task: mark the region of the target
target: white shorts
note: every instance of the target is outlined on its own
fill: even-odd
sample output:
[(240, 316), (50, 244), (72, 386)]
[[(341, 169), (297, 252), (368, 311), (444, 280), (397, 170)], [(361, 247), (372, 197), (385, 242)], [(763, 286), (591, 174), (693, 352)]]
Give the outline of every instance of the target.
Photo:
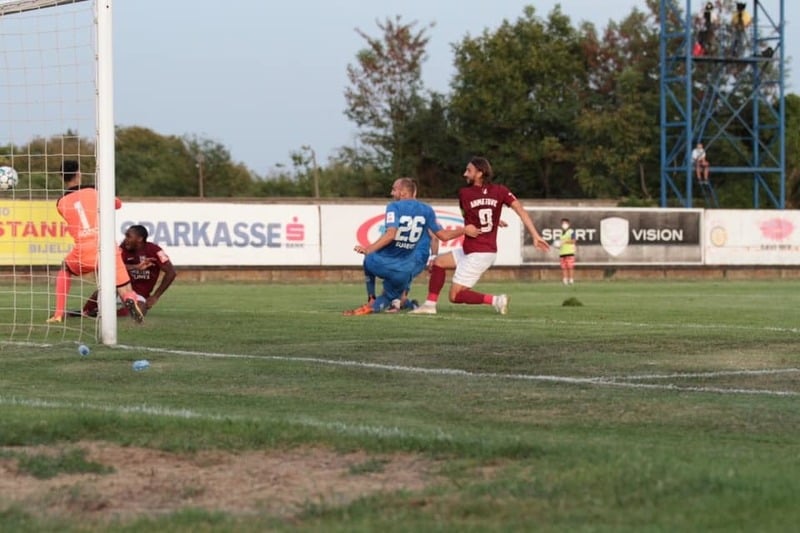
[(452, 252), (456, 267), (452, 282), (466, 287), (471, 288), (478, 282), (483, 273), (489, 269), (493, 264), (496, 258), (497, 253), (475, 253), (465, 254), (462, 248), (456, 248)]

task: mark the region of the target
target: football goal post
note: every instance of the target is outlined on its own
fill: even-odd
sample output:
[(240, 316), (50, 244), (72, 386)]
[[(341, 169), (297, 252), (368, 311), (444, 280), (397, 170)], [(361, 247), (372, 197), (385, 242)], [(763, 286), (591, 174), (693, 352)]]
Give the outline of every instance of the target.
[[(112, 45), (112, 0), (0, 0), (0, 165), (15, 169), (18, 183), (0, 192), (0, 340), (5, 346), (30, 343), (74, 343), (98, 340), (105, 344), (117, 343), (115, 256), (121, 235), (116, 231), (114, 198), (115, 194)], [(72, 278), (62, 322), (48, 323), (55, 310), (56, 276), (73, 244), (66, 225), (56, 209), (56, 202), (65, 194), (61, 169), (65, 161), (79, 162), (82, 187), (95, 186), (98, 192), (99, 260), (96, 274)], [(99, 319), (79, 315), (85, 301), (99, 287)]]

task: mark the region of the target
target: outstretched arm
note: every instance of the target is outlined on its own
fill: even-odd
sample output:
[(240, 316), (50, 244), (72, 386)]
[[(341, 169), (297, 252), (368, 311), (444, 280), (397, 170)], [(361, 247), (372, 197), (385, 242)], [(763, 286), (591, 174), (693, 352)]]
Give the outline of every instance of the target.
[(431, 237), (430, 246), (430, 255), (438, 255), (440, 245), (440, 241), (432, 231), (428, 230)]
[(515, 200), (510, 206), (517, 214), (532, 237), (534, 246), (543, 251), (547, 251), (550, 249), (550, 245), (542, 238), (535, 226), (531, 218), (526, 211), (519, 200)]
[[(386, 231), (378, 240), (366, 247), (359, 245), (354, 246), (354, 251), (365, 255), (372, 253), (381, 249), (394, 241), (397, 231), (397, 227), (389, 227)], [(463, 235), (475, 238), (481, 231), (472, 225), (469, 225), (463, 228), (449, 229), (443, 229), (433, 233), (441, 240), (446, 241), (454, 239)]]
[(151, 296), (147, 298), (146, 304), (148, 309), (152, 308), (163, 294), (169, 287), (175, 279), (177, 275), (176, 271), (172, 263), (169, 261), (160, 265), (164, 273), (159, 284), (156, 288)]
[(480, 234), (480, 230), (475, 225), (470, 224), (464, 227), (452, 229), (442, 229), (434, 233), (441, 241), (448, 241), (459, 237), (463, 235), (472, 238), (476, 237)]
[(380, 236), (380, 238), (373, 243), (365, 247), (360, 245), (354, 246), (354, 251), (366, 255), (378, 251), (391, 243), (395, 238), (397, 231), (397, 227), (390, 227), (386, 229), (385, 233)]

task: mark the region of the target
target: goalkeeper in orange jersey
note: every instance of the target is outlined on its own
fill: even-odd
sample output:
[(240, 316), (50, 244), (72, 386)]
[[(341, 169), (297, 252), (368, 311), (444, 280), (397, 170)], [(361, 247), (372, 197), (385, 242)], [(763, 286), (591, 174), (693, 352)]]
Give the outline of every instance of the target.
[[(121, 256), (131, 278), (131, 283), (144, 314), (157, 303), (159, 299), (177, 277), (177, 272), (166, 252), (157, 244), (147, 241), (148, 231), (143, 225), (132, 225), (126, 230), (125, 238), (120, 246)], [(81, 316), (96, 317), (98, 313), (97, 290), (85, 303), (82, 311), (69, 311), (67, 316)], [(130, 314), (127, 308), (122, 307), (117, 310), (117, 316), (125, 316)]]
[[(65, 258), (61, 268), (57, 274), (55, 292), (56, 308), (54, 314), (46, 321), (50, 323), (61, 323), (64, 319), (66, 303), (70, 288), (72, 276), (80, 276), (97, 271), (99, 242), (98, 207), (98, 197), (96, 189), (91, 185), (81, 185), (81, 175), (78, 162), (74, 160), (64, 160), (62, 168), (65, 193), (57, 202), (57, 210), (67, 224), (66, 230), (74, 241), (74, 246)], [(131, 285), (129, 275), (118, 250), (116, 250), (116, 282), (117, 292), (132, 318), (137, 322), (142, 323), (144, 315)], [(116, 208), (121, 207), (121, 202), (117, 197)]]

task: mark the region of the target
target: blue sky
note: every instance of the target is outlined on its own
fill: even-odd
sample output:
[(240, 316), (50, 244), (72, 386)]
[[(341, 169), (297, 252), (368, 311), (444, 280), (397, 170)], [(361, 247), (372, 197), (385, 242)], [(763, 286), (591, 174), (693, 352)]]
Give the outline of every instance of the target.
[[(323, 163), (338, 147), (355, 143), (356, 128), (344, 115), (344, 91), (347, 86), (346, 69), (364, 43), (354, 30), (358, 27), (370, 35), (378, 35), (376, 21), (401, 14), (403, 22), (436, 23), (429, 32), (428, 59), (423, 67), (423, 82), (428, 89), (446, 93), (453, 73), (451, 45), (467, 35), (478, 36), (485, 28), (494, 29), (504, 20), (517, 20), (526, 5), (534, 5), (539, 16), (545, 17), (557, 2), (553, 0), (296, 0), (285, 2), (262, 0), (118, 0), (114, 1), (115, 93), (115, 122), (119, 125), (148, 127), (163, 135), (195, 134), (218, 141), (229, 149), (233, 158), (260, 175), (290, 161), (290, 152), (309, 144)], [(560, 3), (575, 25), (586, 19), (603, 28), (609, 19), (620, 20), (636, 6), (645, 10), (644, 0), (565, 0)], [(793, 22), (800, 19), (800, 1), (785, 0), (787, 56), (792, 56), (791, 71), (800, 77), (800, 47)], [(778, 0), (761, 1), (777, 18)], [(788, 77), (787, 92), (799, 92)]]

